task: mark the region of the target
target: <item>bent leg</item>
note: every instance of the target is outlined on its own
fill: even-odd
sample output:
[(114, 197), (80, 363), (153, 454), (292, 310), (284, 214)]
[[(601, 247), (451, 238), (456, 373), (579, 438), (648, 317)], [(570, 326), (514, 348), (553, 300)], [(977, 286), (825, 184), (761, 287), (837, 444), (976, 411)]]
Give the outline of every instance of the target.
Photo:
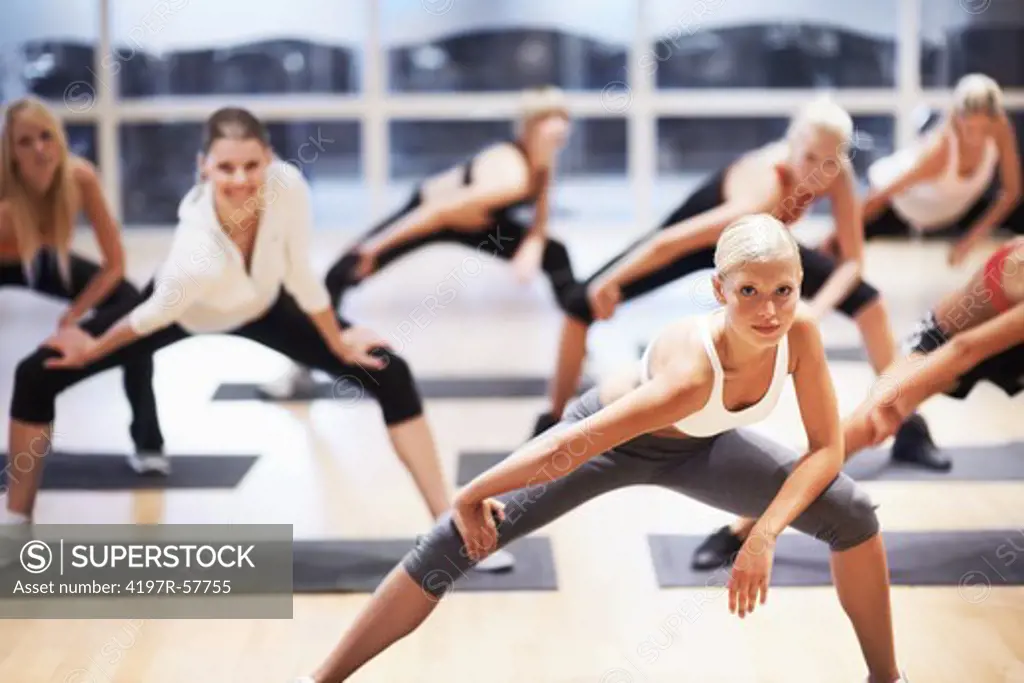
[[(21, 361), (16, 369), (10, 411), (11, 425), (8, 452), (12, 454), (38, 453), (38, 457), (21, 458), (27, 469), (9, 481), (8, 509), (26, 517), (31, 516), (42, 467), (40, 461), (49, 451), (50, 429), (55, 417), (55, 405), (57, 396), (66, 389), (105, 370), (150, 356), (158, 350), (188, 336), (179, 326), (173, 326), (138, 340), (83, 368), (77, 369), (63, 369), (46, 367), (46, 361), (59, 355), (56, 351), (46, 347), (41, 347)], [(80, 326), (94, 337), (98, 336), (122, 318), (121, 312), (110, 309), (100, 311)]]
[[(837, 591), (855, 630), (873, 680), (892, 681), (897, 678), (885, 553), (879, 533), (879, 524), (872, 501), (847, 475), (841, 473), (792, 523), (792, 527), (827, 543), (832, 551), (831, 560)], [(664, 472), (656, 483), (723, 510), (753, 518), (760, 516), (775, 498), (786, 480), (799, 464), (797, 455), (766, 438), (745, 430), (737, 430), (720, 435), (704, 453), (687, 459)]]

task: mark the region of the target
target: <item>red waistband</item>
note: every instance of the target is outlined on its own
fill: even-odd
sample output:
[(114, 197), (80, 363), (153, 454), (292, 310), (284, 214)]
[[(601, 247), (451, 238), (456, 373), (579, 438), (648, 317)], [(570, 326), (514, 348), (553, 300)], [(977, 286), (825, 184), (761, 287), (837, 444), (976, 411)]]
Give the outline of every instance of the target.
[[(999, 314), (1013, 307), (1003, 287), (1003, 276), (1006, 271), (1006, 262), (1013, 249), (1012, 242), (1001, 247), (990, 256), (984, 267), (984, 281), (992, 298), (991, 303)], [(1022, 267), (1018, 262), (1015, 267)]]

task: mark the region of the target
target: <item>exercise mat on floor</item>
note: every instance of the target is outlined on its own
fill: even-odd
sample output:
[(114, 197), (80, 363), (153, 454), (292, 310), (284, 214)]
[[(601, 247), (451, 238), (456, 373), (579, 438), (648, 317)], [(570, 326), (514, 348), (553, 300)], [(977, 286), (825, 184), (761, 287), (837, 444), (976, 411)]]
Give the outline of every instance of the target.
[[(513, 398), (540, 398), (547, 395), (549, 379), (539, 376), (466, 376), (452, 377), (417, 378), (416, 383), (423, 399), (490, 399)], [(298, 402), (335, 399), (343, 401), (351, 401), (374, 398), (364, 388), (359, 383), (349, 380), (340, 380), (336, 382), (319, 382), (310, 390), (299, 392), (285, 399), (279, 399), (263, 394), (258, 385), (249, 383), (226, 383), (219, 386), (213, 396), (213, 401), (265, 401)], [(581, 383), (581, 392), (593, 385), (588, 379)]]
[(499, 463), (511, 453), (504, 451), (477, 451), (459, 453), (457, 465), (457, 486), (464, 486), (484, 472)]
[[(416, 539), (390, 540), (296, 540), (293, 545), (293, 580), (295, 593), (371, 593), (414, 546)], [(439, 568), (423, 580), (430, 585), (449, 585), (454, 581), (454, 592), (555, 591), (558, 587), (553, 555), (550, 540), (543, 537), (526, 537), (513, 542), (506, 549), (515, 556), (516, 562), (512, 569), (500, 572), (485, 572), (470, 570), (460, 577), (450, 565)]]
[[(41, 486), (41, 490), (90, 491), (113, 491), (167, 489), (229, 489), (237, 487), (258, 459), (256, 455), (169, 455), (171, 473), (167, 476), (156, 474), (137, 474), (128, 464), (125, 455), (105, 453), (77, 453), (55, 452), (45, 456), (45, 470)], [(6, 487), (7, 476), (29, 469), (24, 459), (35, 457), (31, 453), (15, 457), (9, 467), (5, 453), (0, 458), (3, 473), (0, 477)]]
[(889, 448), (865, 450), (859, 453), (846, 464), (844, 471), (856, 481), (968, 481), (985, 482), (1024, 481), (1024, 442), (1010, 442), (1003, 444), (945, 447), (940, 449), (941, 453), (950, 458), (953, 467), (947, 472), (939, 472), (892, 461)]
[[(979, 602), (993, 587), (1024, 585), (1024, 562), (1012, 561), (1024, 546), (1024, 530), (1009, 530), (908, 532), (887, 532), (883, 534), (886, 547), (892, 584), (899, 586), (956, 586), (965, 600)], [(695, 550), (706, 537), (693, 535), (649, 535), (649, 544), (658, 584), (662, 588), (706, 588), (723, 594), (730, 575), (729, 569), (695, 571), (690, 565)], [(784, 533), (777, 542), (771, 576), (771, 585), (794, 587), (826, 586), (832, 584), (828, 544), (801, 533)]]

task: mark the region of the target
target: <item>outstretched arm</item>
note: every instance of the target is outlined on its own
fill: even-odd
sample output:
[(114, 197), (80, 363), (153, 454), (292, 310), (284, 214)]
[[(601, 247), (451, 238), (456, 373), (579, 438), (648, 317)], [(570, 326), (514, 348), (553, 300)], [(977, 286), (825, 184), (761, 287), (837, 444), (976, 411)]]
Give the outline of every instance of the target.
[(946, 344), (924, 357), (918, 366), (900, 386), (897, 401), (904, 418), (926, 399), (941, 392), (959, 377), (980, 363), (1024, 341), (1024, 302), (976, 327), (956, 335)]
[(706, 402), (708, 389), (698, 370), (682, 370), (664, 373), (641, 385), (585, 420), (549, 435), (540, 436), (530, 441), (502, 462), (473, 480), (456, 495), (455, 505), (474, 505), (487, 498), (536, 484), (548, 482), (566, 475), (591, 459), (640, 434), (662, 428), (697, 410)]
[(651, 273), (671, 263), (685, 254), (713, 246), (724, 229), (730, 224), (746, 215), (759, 212), (763, 208), (751, 203), (733, 201), (724, 203), (716, 207), (663, 229), (635, 249), (624, 259), (601, 278), (602, 284), (613, 284), (620, 287)]
[(488, 168), (471, 185), (459, 188), (443, 200), (426, 202), (407, 214), (363, 245), (363, 249), (375, 255), (392, 249), (410, 241), (429, 235), (457, 221), (458, 217), (468, 212), (484, 216), (493, 208), (512, 203), (523, 196), (528, 181), (526, 168), (499, 166), (495, 163)]

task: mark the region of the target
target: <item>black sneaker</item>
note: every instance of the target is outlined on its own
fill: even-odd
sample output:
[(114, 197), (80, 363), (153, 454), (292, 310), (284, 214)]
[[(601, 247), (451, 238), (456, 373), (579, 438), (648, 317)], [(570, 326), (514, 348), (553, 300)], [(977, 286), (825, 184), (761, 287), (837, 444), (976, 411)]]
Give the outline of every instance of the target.
[(927, 424), (919, 414), (915, 413), (909, 417), (901, 426), (895, 436), (891, 451), (891, 457), (894, 462), (917, 466), (935, 471), (946, 472), (951, 471), (952, 463), (950, 459), (941, 455), (930, 434)]
[(724, 526), (710, 536), (698, 547), (694, 553), (691, 564), (692, 569), (700, 571), (715, 569), (728, 566), (732, 563), (743, 544), (742, 540), (734, 534), (728, 526)]
[(549, 412), (545, 412), (538, 416), (534, 428), (531, 438), (535, 438), (557, 424), (560, 421)]

